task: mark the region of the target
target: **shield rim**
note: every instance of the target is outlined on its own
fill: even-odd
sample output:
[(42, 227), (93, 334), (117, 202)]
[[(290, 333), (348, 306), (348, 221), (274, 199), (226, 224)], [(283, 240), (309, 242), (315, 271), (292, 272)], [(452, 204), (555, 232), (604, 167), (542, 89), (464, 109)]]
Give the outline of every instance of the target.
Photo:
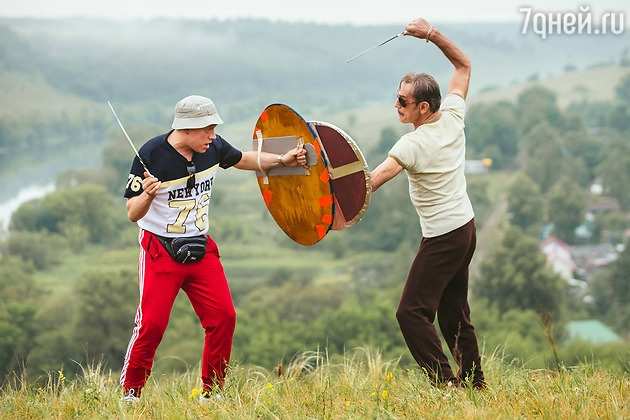
[[(345, 131), (331, 123), (315, 120), (310, 120), (307, 124), (312, 124), (317, 135), (316, 138), (320, 145), (326, 160), (326, 170), (331, 167), (327, 152), (320, 138), (319, 131), (317, 131), (317, 125), (325, 126), (338, 132), (343, 137), (353, 150), (355, 154), (363, 166), (363, 172), (365, 177), (366, 189), (366, 197), (363, 205), (360, 211), (350, 220), (345, 222), (345, 228), (347, 228), (354, 225), (360, 221), (366, 213), (370, 203), (372, 194), (371, 181), (371, 174), (366, 159), (356, 143)], [(334, 196), (336, 194), (332, 184), (332, 178), (329, 182), (331, 183), (331, 190)]]

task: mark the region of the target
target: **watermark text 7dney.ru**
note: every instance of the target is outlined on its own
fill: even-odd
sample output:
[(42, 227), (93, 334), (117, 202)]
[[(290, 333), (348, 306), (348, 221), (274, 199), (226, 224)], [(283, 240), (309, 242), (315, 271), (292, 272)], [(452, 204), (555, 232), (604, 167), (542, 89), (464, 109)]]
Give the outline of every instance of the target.
[(545, 39), (549, 36), (554, 35), (620, 35), (624, 33), (625, 29), (625, 11), (608, 11), (601, 13), (598, 20), (592, 13), (589, 6), (584, 5), (579, 7), (577, 11), (548, 11), (538, 10), (528, 6), (519, 7), (519, 12), (524, 14), (524, 18), (521, 33), (526, 34), (531, 31)]

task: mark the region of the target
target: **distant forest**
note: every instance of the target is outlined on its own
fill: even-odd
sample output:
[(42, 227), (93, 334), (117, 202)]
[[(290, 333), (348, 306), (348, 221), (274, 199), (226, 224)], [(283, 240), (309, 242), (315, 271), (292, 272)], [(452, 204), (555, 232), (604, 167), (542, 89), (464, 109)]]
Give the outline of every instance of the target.
[[(434, 73), (443, 84), (447, 79), (450, 66), (435, 47), (410, 38), (402, 38), (349, 64), (344, 61), (358, 52), (400, 31), (400, 26), (360, 26), (286, 23), (261, 20), (114, 20), (68, 19), (64, 20), (0, 19), (0, 71), (42, 76), (54, 89), (99, 102), (106, 98), (130, 103), (151, 102), (171, 103), (178, 98), (194, 92), (207, 94), (223, 104), (244, 104), (283, 101), (303, 106), (333, 106), (356, 107), (363, 101), (388, 99), (402, 74), (410, 71)], [(519, 25), (514, 23), (475, 24), (438, 25), (442, 31), (457, 42), (471, 58), (474, 66), (473, 92), (488, 86), (503, 85), (538, 74), (557, 73), (567, 66), (582, 67), (596, 63), (617, 61), (628, 42), (628, 36), (587, 37), (559, 37), (543, 40), (533, 35), (521, 36)]]
[[(2, 92), (0, 112), (0, 162), (5, 166), (13, 153), (23, 154), (36, 147), (43, 151), (59, 150), (59, 146), (74, 145), (78, 138), (84, 144), (103, 144), (112, 121), (104, 102), (108, 99), (123, 109), (125, 122), (130, 125), (154, 125), (162, 127), (171, 117), (172, 106), (179, 98), (194, 93), (212, 97), (220, 107), (223, 117), (232, 123), (249, 119), (264, 106), (274, 102), (289, 103), (306, 116), (359, 109), (371, 102), (391, 102), (400, 76), (410, 71), (432, 73), (445, 88), (451, 66), (434, 46), (408, 38), (399, 39), (349, 64), (344, 61), (358, 52), (400, 31), (400, 26), (365, 26), (292, 23), (261, 20), (207, 20), (7, 19), (0, 19), (0, 88)], [(557, 37), (543, 40), (533, 35), (522, 36), (516, 23), (438, 25), (471, 57), (473, 64), (472, 93), (572, 70), (619, 62), (628, 54), (629, 36)]]

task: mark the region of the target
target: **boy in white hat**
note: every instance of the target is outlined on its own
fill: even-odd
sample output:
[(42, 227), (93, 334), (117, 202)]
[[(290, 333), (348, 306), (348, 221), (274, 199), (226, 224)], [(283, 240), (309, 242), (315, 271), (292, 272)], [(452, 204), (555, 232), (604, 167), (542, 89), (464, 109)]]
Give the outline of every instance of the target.
[[(240, 152), (215, 132), (216, 125), (223, 123), (213, 102), (205, 97), (193, 95), (182, 99), (177, 103), (171, 131), (149, 140), (138, 150), (142, 161), (136, 157), (133, 162), (124, 195), (127, 200), (128, 217), (140, 227), (139, 281), (140, 299), (135, 318), (135, 326), (125, 357), (120, 380), (124, 393), (123, 401), (136, 402), (151, 371), (155, 353), (165, 331), (174, 300), (181, 288), (185, 291), (205, 331), (205, 340), (202, 357), (203, 396), (207, 398), (212, 390), (222, 386), (230, 356), (236, 316), (226, 277), (221, 263), (217, 245), (208, 234), (208, 209), (218, 166), (225, 169), (232, 166), (246, 170), (258, 170), (256, 151)], [(305, 151), (296, 148), (280, 156), (262, 152), (260, 162), (263, 170), (267, 171), (273, 167), (306, 165)]]

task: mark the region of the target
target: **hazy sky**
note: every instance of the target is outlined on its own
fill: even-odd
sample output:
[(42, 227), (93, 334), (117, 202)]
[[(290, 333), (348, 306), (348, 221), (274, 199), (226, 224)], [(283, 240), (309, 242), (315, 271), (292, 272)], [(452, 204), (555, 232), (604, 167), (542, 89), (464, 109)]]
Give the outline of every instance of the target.
[(591, 3), (567, 0), (532, 1), (498, 0), (455, 1), (381, 0), (353, 1), (327, 0), (296, 1), (290, 0), (214, 0), (210, 1), (196, 0), (111, 0), (105, 1), (71, 0), (0, 0), (0, 16), (58, 17), (63, 16), (94, 16), (127, 18), (132, 17), (153, 17), (157, 16), (209, 18), (256, 17), (296, 21), (372, 23), (406, 23), (411, 17), (422, 16), (435, 21), (487, 21), (506, 20), (519, 21), (523, 18), (518, 8), (526, 4), (542, 10), (554, 11), (559, 10), (577, 10), (580, 4), (592, 4), (593, 12), (597, 14), (604, 10), (625, 11), (628, 19), (628, 0), (601, 0)]

